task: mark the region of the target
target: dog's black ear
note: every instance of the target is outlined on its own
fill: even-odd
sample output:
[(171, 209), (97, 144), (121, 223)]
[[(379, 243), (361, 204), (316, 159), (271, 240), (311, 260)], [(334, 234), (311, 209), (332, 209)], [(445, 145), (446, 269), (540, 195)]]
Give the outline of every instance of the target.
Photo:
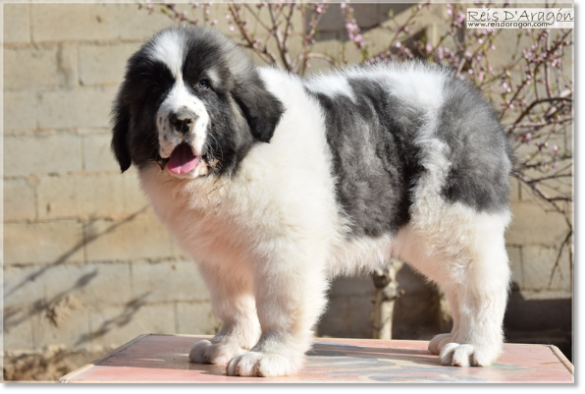
[(119, 97), (114, 106), (112, 119), (113, 123), (113, 136), (111, 146), (113, 152), (120, 166), (121, 172), (125, 172), (131, 165), (131, 159), (128, 141), (128, 137), (130, 125), (130, 112), (128, 106), (123, 105)]
[(265, 86), (259, 78), (255, 78), (245, 82), (237, 84), (234, 91), (234, 98), (242, 110), (251, 129), (252, 135), (259, 140), (263, 142), (269, 142), (273, 135), (276, 127), (284, 111), (284, 106), (273, 94), (266, 90)]

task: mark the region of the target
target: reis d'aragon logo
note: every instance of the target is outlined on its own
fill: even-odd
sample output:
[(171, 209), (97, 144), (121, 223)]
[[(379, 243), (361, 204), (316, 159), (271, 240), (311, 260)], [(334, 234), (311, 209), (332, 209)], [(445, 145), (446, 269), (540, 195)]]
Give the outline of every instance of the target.
[(547, 28), (551, 29), (558, 28), (574, 28), (574, 9), (570, 8), (468, 8), (466, 12), (467, 24), (467, 28)]

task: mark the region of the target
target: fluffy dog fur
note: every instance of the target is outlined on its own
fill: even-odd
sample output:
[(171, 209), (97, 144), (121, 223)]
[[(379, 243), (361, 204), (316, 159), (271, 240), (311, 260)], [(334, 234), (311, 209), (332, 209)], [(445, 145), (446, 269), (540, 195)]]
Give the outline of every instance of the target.
[(190, 360), (200, 363), (227, 364), (227, 375), (274, 376), (293, 374), (299, 370), (312, 341), (312, 328), (325, 308), (328, 283), (334, 276), (369, 269), (395, 256), (406, 261), (443, 288), (453, 311), (453, 332), (436, 336), (428, 347), (445, 364), (487, 366), (498, 357), (503, 339), (502, 326), (510, 274), (503, 235), (510, 217), (507, 199), (511, 156), (509, 144), (489, 105), (469, 86), (456, 78), (449, 70), (417, 62), (348, 69), (304, 80), (273, 68), (257, 68), (232, 42), (213, 30), (177, 27), (163, 30), (131, 57), (114, 109), (113, 149), (123, 172), (133, 163), (138, 167), (141, 184), (160, 220), (166, 225), (198, 265), (210, 291), (214, 311), (224, 325), (214, 339), (197, 343), (190, 351)]

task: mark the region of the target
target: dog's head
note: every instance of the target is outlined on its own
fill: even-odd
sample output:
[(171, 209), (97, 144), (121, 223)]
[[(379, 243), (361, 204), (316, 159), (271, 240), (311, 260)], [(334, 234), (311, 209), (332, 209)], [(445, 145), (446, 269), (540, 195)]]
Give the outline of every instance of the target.
[(226, 174), (233, 172), (255, 142), (269, 142), (283, 112), (283, 106), (275, 96), (268, 92), (249, 58), (243, 54), (235, 44), (220, 34), (210, 29), (189, 27), (175, 27), (162, 30), (129, 59), (124, 81), (119, 91), (113, 110), (113, 133), (112, 148), (123, 173), (133, 163), (140, 168), (158, 164), (162, 169), (177, 177), (193, 178), (211, 173)]

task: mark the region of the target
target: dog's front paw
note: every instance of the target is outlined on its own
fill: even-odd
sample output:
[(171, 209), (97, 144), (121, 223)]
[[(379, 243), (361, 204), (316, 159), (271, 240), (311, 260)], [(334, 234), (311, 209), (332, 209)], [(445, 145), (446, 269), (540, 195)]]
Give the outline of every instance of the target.
[(271, 377), (292, 375), (297, 373), (300, 367), (296, 365), (290, 360), (279, 354), (259, 352), (250, 351), (236, 356), (231, 360), (227, 366), (227, 375), (232, 376), (248, 376)]
[(223, 342), (213, 343), (207, 340), (201, 340), (192, 347), (189, 354), (189, 359), (195, 363), (214, 364), (218, 365), (227, 364), (235, 355), (244, 351), (241, 347), (234, 343), (221, 343)]
[(454, 341), (456, 334), (448, 333), (440, 334), (433, 337), (428, 346), (428, 350), (433, 354), (439, 354), (442, 349), (446, 344)]
[(440, 360), (443, 365), (450, 365), (462, 367), (475, 366), (487, 367), (496, 360), (500, 353), (500, 348), (496, 346), (491, 348), (485, 347), (479, 347), (475, 345), (467, 344), (461, 344), (452, 342), (444, 345), (440, 352)]

